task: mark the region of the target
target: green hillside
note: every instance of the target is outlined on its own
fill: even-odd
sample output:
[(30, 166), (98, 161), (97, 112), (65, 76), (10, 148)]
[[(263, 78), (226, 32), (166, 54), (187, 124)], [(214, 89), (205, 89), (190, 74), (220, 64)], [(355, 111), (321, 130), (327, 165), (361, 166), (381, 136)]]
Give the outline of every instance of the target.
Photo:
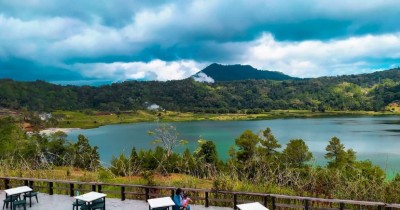
[(90, 86), (62, 86), (41, 81), (29, 82), (20, 82), (6, 79), (0, 80), (0, 107), (14, 109), (25, 109), (35, 111), (73, 110), (91, 109), (116, 112), (127, 110), (140, 110), (145, 109), (151, 105), (156, 104), (167, 110), (213, 113), (234, 113), (239, 112), (258, 113), (263, 111), (284, 109), (323, 111), (328, 110), (348, 110), (353, 111), (357, 110), (376, 111), (384, 109), (388, 104), (400, 100), (400, 73), (399, 68), (367, 74), (331, 77), (325, 77), (310, 79), (277, 81), (273, 80), (252, 80), (226, 81), (211, 83), (205, 83), (197, 82), (190, 78), (185, 80), (161, 82), (157, 81), (132, 81), (96, 87)]

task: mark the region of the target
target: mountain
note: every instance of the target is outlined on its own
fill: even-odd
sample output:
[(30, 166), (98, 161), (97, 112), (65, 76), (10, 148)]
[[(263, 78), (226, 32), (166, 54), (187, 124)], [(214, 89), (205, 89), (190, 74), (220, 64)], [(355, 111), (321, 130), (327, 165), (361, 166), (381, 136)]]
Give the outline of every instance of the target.
[(259, 79), (279, 80), (283, 80), (300, 79), (293, 77), (289, 76), (280, 72), (264, 70), (259, 70), (249, 65), (242, 65), (238, 64), (234, 65), (223, 65), (214, 63), (208, 66), (199, 72), (192, 76), (194, 78), (201, 81), (234, 81), (238, 80)]

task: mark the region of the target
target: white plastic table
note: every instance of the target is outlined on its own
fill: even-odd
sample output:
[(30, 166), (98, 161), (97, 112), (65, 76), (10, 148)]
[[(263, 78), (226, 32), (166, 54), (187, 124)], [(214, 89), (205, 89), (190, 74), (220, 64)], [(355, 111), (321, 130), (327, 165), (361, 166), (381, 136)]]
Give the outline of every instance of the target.
[(153, 209), (162, 208), (168, 208), (174, 206), (175, 204), (171, 198), (169, 197), (164, 197), (160, 198), (148, 199), (149, 206), (149, 210)]
[(25, 186), (20, 186), (22, 187), (18, 187), (4, 190), (5, 192), (8, 196), (21, 194), (24, 193), (32, 191), (33, 190), (29, 187)]
[(102, 193), (95, 192), (91, 192), (78, 196), (73, 197), (76, 199), (76, 210), (78, 210), (78, 200), (85, 201), (83, 202), (89, 203), (99, 199), (104, 198), (103, 200), (104, 202), (104, 210), (105, 210), (105, 198), (107, 195)]
[(249, 203), (237, 205), (238, 209), (243, 210), (268, 210), (268, 208), (264, 207), (264, 206), (257, 202), (253, 202), (255, 203)]
[[(15, 195), (19, 195), (23, 193), (31, 192), (33, 190), (29, 187), (25, 186), (20, 186), (22, 187), (18, 187), (4, 190), (6, 194), (6, 199), (9, 196)], [(10, 208), (11, 210), (13, 209), (13, 205), (11, 202), (11, 206)]]

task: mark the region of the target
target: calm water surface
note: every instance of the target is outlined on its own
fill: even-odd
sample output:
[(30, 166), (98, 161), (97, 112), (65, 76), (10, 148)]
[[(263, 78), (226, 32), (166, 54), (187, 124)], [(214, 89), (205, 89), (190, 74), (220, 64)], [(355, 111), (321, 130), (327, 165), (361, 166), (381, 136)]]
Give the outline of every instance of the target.
[[(177, 147), (176, 152), (182, 152), (187, 146), (192, 152), (197, 146), (197, 141), (200, 137), (208, 140), (212, 140), (216, 143), (219, 156), (223, 159), (227, 158), (227, 152), (230, 146), (234, 145), (234, 141), (244, 130), (249, 129), (256, 132), (267, 127), (271, 128), (273, 133), (282, 145), (285, 145), (290, 139), (299, 138), (303, 139), (307, 144), (314, 155), (317, 164), (325, 164), (324, 156), (325, 152), (325, 148), (329, 141), (333, 136), (337, 136), (344, 144), (346, 148), (353, 148), (357, 153), (358, 159), (369, 159), (374, 163), (389, 171), (400, 171), (400, 117), (396, 116), (386, 116), (384, 117), (345, 117), (323, 118), (293, 119), (282, 119), (251, 121), (206, 121), (182, 122), (170, 123), (176, 126), (181, 138), (189, 141), (189, 145)], [(146, 132), (157, 127), (157, 123), (133, 123), (135, 124), (108, 125), (93, 129), (75, 130), (68, 134), (68, 138), (75, 142), (78, 134), (82, 134), (88, 137), (92, 145), (98, 145), (102, 161), (109, 163), (113, 155), (117, 156), (122, 152), (129, 154), (132, 147), (135, 146), (137, 150), (154, 148), (155, 147), (151, 142), (155, 139)]]

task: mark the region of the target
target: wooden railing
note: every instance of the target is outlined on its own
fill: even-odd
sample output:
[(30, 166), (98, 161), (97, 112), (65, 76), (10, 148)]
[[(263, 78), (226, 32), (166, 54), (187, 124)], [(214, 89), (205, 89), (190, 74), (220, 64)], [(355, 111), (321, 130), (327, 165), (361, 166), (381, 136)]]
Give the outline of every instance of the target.
[[(326, 210), (330, 210), (337, 209), (341, 210), (348, 209), (394, 209), (400, 208), (400, 204), (388, 204), (381, 202), (360, 201), (352, 200), (329, 199), (309, 197), (293, 196), (273, 194), (258, 193), (229, 191), (218, 191), (207, 189), (181, 188), (187, 193), (190, 193), (192, 199), (196, 204), (200, 204), (207, 207), (211, 205), (216, 206), (228, 206), (236, 209), (237, 204), (257, 201), (272, 210), (279, 209), (302, 209), (307, 210), (311, 209)], [(46, 192), (51, 195), (55, 193), (60, 194), (65, 194), (73, 197), (76, 191), (83, 191), (81, 192), (95, 191), (107, 193), (109, 197), (113, 197), (120, 198), (123, 202), (126, 198), (135, 199), (141, 199), (146, 200), (150, 198), (169, 196), (173, 195), (175, 191), (176, 187), (147, 186), (143, 185), (119, 184), (96, 182), (87, 182), (60, 180), (9, 177), (0, 177), (4, 181), (0, 185), (0, 189), (10, 189), (8, 188), (24, 185), (29, 186), (34, 189)]]

